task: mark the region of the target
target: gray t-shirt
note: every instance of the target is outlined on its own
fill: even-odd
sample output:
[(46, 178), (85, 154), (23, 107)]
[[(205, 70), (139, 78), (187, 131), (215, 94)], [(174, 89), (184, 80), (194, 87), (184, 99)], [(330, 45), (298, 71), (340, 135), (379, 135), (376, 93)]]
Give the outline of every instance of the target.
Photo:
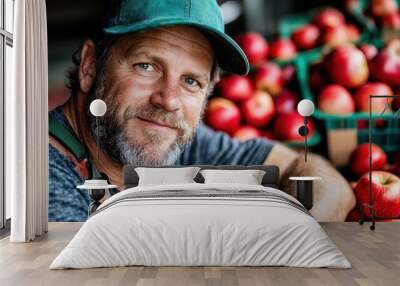
[[(203, 124), (200, 124), (192, 141), (188, 144), (175, 164), (180, 165), (248, 165), (263, 164), (273, 146), (273, 143), (263, 139), (250, 140), (243, 142), (230, 138), (227, 134), (215, 131)], [(84, 180), (75, 169), (74, 164), (67, 158), (51, 145), (49, 145), (49, 221), (85, 221), (87, 218), (87, 211), (90, 200), (86, 190), (77, 189), (76, 186), (83, 184)], [(68, 123), (64, 115), (61, 107), (49, 112), (49, 116), (56, 120), (72, 132), (72, 128)]]

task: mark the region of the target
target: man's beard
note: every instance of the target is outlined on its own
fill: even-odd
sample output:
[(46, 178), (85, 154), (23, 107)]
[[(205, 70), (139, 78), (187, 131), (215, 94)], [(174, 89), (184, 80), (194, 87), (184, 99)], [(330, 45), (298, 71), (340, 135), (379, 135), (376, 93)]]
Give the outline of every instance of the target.
[[(89, 104), (96, 98), (104, 99), (107, 104), (107, 111), (104, 117), (99, 118), (99, 130), (96, 130), (96, 120), (94, 116), (89, 115), (89, 123), (92, 134), (98, 143), (100, 148), (111, 158), (115, 161), (123, 165), (131, 164), (134, 165), (146, 165), (151, 166), (170, 165), (176, 162), (183, 149), (190, 141), (195, 133), (196, 127), (192, 128), (185, 122), (183, 118), (179, 118), (174, 114), (149, 104), (138, 106), (134, 108), (130, 106), (126, 109), (123, 115), (122, 122), (118, 121), (118, 112), (121, 108), (113, 96), (104, 94), (104, 75), (100, 75), (95, 85), (89, 95)], [(161, 149), (163, 140), (172, 140), (164, 134), (155, 130), (147, 129), (141, 129), (140, 131), (148, 141), (144, 144), (135, 139), (135, 130), (129, 130), (130, 135), (128, 139), (128, 130), (129, 122), (137, 117), (149, 120), (163, 123), (176, 129), (176, 140), (164, 150)]]

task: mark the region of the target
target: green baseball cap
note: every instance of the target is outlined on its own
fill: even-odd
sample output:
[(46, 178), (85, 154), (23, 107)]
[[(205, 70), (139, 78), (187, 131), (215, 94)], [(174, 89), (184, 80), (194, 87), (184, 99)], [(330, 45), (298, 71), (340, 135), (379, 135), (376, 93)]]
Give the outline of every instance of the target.
[(200, 30), (209, 41), (214, 51), (219, 66), (226, 71), (242, 75), (249, 73), (249, 64), (246, 56), (242, 50), (234, 40), (225, 33), (223, 19), (221, 11), (215, 0), (121, 0), (112, 2), (111, 12), (103, 29), (104, 32), (110, 34), (125, 34), (148, 30), (164, 26), (184, 25), (191, 26)]

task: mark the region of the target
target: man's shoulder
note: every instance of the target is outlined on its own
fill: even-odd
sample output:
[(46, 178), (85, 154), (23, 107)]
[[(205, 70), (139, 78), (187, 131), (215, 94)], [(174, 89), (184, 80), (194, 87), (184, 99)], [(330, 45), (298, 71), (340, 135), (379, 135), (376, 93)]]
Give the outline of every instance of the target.
[(86, 220), (86, 212), (89, 199), (87, 193), (82, 190), (77, 189), (76, 186), (82, 184), (84, 180), (80, 177), (72, 163), (62, 154), (55, 148), (49, 144), (49, 221), (82, 221)]
[(196, 133), (191, 142), (184, 150), (177, 164), (185, 165), (192, 164), (212, 164), (216, 165), (223, 164), (241, 164), (245, 165), (252, 164), (262, 164), (273, 146), (273, 142), (263, 139), (255, 139), (242, 142), (236, 139), (232, 138), (227, 134), (223, 132), (215, 131), (209, 127), (202, 123), (198, 127)]
[[(210, 136), (214, 136), (216, 135), (216, 131), (215, 131), (203, 123), (199, 123), (198, 127), (197, 127), (194, 139), (205, 140), (203, 139)], [(220, 133), (221, 135), (225, 135), (225, 133)]]
[(72, 180), (81, 182), (82, 180), (77, 172), (76, 173), (75, 167), (70, 160), (60, 153), (61, 152), (49, 143), (49, 170), (50, 174), (49, 175), (51, 180), (56, 178), (55, 183), (60, 183), (56, 181), (62, 179), (67, 181)]
[(64, 106), (59, 106), (55, 108), (48, 113), (50, 119), (56, 121), (64, 127), (68, 129), (70, 129), (70, 126), (65, 116), (64, 111)]

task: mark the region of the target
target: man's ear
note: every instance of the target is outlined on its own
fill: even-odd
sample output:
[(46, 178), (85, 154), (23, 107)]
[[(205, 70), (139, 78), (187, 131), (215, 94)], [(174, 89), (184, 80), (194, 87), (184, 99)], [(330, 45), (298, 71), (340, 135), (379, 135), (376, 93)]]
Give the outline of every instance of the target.
[(207, 92), (207, 97), (211, 96), (213, 93), (215, 86), (221, 79), (219, 68), (217, 66), (216, 70), (217, 69), (212, 76), (212, 78), (211, 78)]
[(79, 68), (79, 75), (80, 87), (83, 92), (88, 93), (94, 82), (96, 74), (96, 61), (95, 52), (96, 46), (92, 40), (86, 40), (81, 51), (81, 60)]
[(212, 76), (211, 81), (211, 85), (214, 87), (221, 79), (221, 74), (220, 69), (217, 65), (215, 72), (214, 70), (214, 74)]

